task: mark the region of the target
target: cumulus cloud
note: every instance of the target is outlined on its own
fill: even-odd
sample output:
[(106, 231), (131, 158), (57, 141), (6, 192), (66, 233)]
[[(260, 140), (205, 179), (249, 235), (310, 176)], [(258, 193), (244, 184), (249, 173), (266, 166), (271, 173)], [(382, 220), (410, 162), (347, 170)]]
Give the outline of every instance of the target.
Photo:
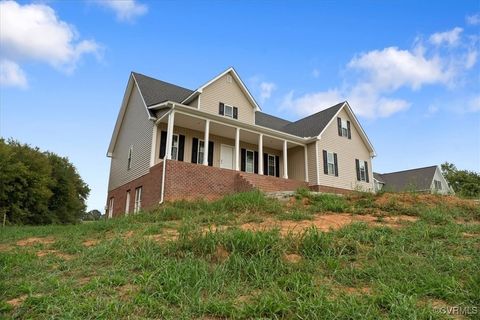
[(6, 60), (0, 60), (0, 86), (10, 86), (14, 87), (27, 88), (27, 80), (24, 72), (19, 65), (12, 61)]
[(94, 54), (98, 56), (101, 47), (93, 40), (79, 40), (79, 35), (73, 26), (59, 19), (52, 8), (44, 4), (33, 4), (21, 5), (13, 1), (1, 1), (0, 6), (0, 27), (2, 31), (0, 39), (0, 58), (5, 61), (11, 61), (6, 63), (9, 71), (15, 70), (20, 79), (25, 79), (16, 83), (26, 83), (26, 78), (19, 65), (25, 61), (36, 61), (46, 63), (60, 70), (67, 72), (73, 72), (80, 58), (86, 54)]
[(454, 29), (444, 32), (440, 32), (432, 34), (429, 39), (432, 44), (436, 45), (440, 45), (445, 44), (451, 46), (455, 46), (459, 44), (460, 36), (461, 32), (462, 34), (463, 29), (459, 27), (455, 27)]
[(260, 97), (262, 102), (263, 102), (270, 98), (272, 93), (276, 88), (276, 86), (274, 83), (270, 82), (261, 82), (260, 85)]
[[(395, 47), (389, 47), (379, 50), (374, 50), (356, 55), (345, 66), (344, 86), (329, 89), (325, 91), (315, 92), (296, 96), (292, 90), (284, 97), (282, 105), (284, 109), (289, 109), (300, 115), (304, 116), (317, 112), (342, 101), (347, 100), (358, 115), (369, 118), (386, 117), (409, 108), (412, 104), (407, 100), (391, 97), (394, 93), (405, 88), (416, 92), (426, 85), (439, 85), (451, 88), (455, 86), (457, 79), (476, 64), (478, 52), (472, 42), (461, 44), (461, 28), (453, 28), (454, 32), (436, 33), (429, 37), (428, 43), (424, 44), (422, 40), (417, 40), (413, 47), (408, 50)], [(456, 48), (442, 49), (438, 46), (443, 43)], [(471, 102), (470, 110), (475, 110), (475, 102)]]
[(470, 15), (466, 17), (466, 20), (467, 24), (472, 25), (480, 25), (480, 13), (475, 13), (477, 14)]
[(144, 4), (139, 3), (134, 0), (98, 0), (97, 3), (115, 12), (116, 16), (119, 21), (128, 22), (132, 22), (138, 17), (142, 16), (148, 12), (148, 7)]

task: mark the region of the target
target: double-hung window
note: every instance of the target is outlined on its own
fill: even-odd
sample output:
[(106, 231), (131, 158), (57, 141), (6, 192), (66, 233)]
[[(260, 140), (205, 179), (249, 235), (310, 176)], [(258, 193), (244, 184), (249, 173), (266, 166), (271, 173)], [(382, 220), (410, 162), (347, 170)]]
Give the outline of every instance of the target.
[(254, 171), (254, 151), (248, 150), (246, 150), (246, 162), (245, 171), (248, 172), (253, 173)]
[(334, 154), (329, 152), (327, 152), (327, 156), (328, 174), (331, 175), (335, 175), (335, 167)]
[(178, 158), (179, 140), (179, 135), (177, 134), (173, 134), (172, 138), (172, 142), (171, 157), (173, 160), (177, 160)]
[(434, 184), (435, 190), (442, 190), (442, 186), (441, 181), (437, 180), (434, 180)]
[(359, 165), (360, 181), (366, 181), (366, 171), (365, 162), (360, 160)]
[(141, 210), (142, 192), (142, 187), (139, 187), (135, 189), (135, 198), (134, 209), (134, 213), (136, 213), (140, 211)]
[(202, 164), (203, 164), (204, 159), (205, 155), (205, 145), (203, 140), (198, 140), (198, 148), (197, 159), (197, 163)]
[(233, 113), (233, 107), (229, 105), (226, 105), (225, 103), (224, 108), (224, 115), (227, 117), (233, 118), (234, 114)]
[(341, 126), (342, 136), (344, 137), (348, 137), (348, 129), (347, 120), (343, 119), (341, 119)]
[(268, 170), (267, 174), (270, 176), (275, 176), (276, 166), (275, 156), (269, 154), (268, 157)]

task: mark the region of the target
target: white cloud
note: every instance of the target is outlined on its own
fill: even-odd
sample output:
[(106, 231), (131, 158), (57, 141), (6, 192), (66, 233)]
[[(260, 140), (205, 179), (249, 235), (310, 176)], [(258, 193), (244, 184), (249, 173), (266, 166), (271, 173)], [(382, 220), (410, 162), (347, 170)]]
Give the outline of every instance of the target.
[(455, 27), (454, 29), (444, 32), (440, 32), (432, 34), (429, 39), (431, 43), (435, 45), (439, 45), (446, 44), (450, 46), (454, 46), (458, 45), (460, 38), (460, 34), (462, 33), (463, 29), (459, 27)]
[(282, 107), (284, 109), (293, 109), (293, 111), (303, 116), (311, 114), (329, 107), (343, 100), (342, 94), (338, 90), (334, 89), (329, 91), (306, 94), (300, 97), (294, 98), (294, 91), (291, 91), (284, 97)]
[(0, 28), (2, 32), (0, 39), (0, 46), (2, 49), (0, 53), (0, 58), (14, 62), (20, 71), (19, 63), (28, 60), (46, 63), (60, 70), (67, 72), (71, 72), (75, 69), (78, 62), (81, 57), (86, 54), (94, 54), (98, 56), (100, 51), (100, 47), (94, 40), (78, 40), (79, 36), (74, 27), (59, 19), (52, 8), (43, 4), (33, 4), (21, 5), (13, 1), (2, 1), (0, 4)]
[(0, 60), (0, 86), (10, 86), (14, 87), (27, 88), (27, 80), (25, 74), (18, 64), (12, 61), (8, 60)]
[(118, 20), (123, 21), (131, 22), (136, 19), (136, 18), (145, 14), (148, 12), (148, 7), (144, 4), (139, 3), (134, 0), (98, 0), (97, 3), (114, 11)]
[(480, 13), (477, 13), (466, 17), (466, 20), (467, 24), (474, 25), (480, 25)]
[(477, 96), (470, 98), (467, 104), (467, 111), (470, 112), (480, 112), (480, 95), (477, 95)]
[(276, 86), (274, 83), (270, 82), (261, 82), (260, 85), (260, 97), (262, 102), (263, 102), (270, 98), (272, 93), (276, 88)]

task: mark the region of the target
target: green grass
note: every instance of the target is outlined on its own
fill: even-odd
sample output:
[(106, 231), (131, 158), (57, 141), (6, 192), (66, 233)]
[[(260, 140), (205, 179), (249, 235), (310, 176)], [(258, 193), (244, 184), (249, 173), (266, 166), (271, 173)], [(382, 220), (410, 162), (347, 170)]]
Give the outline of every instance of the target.
[[(361, 195), (350, 198), (301, 192), (296, 195), (298, 201), (308, 197), (310, 205), (288, 207), (257, 192), (227, 196), (216, 202), (177, 202), (147, 213), (104, 221), (68, 226), (8, 227), (0, 231), (0, 317), (19, 319), (31, 318), (106, 319), (114, 318), (191, 319), (235, 318), (306, 319), (449, 319), (448, 315), (434, 311), (439, 303), (446, 306), (480, 307), (480, 213), (478, 208), (443, 205), (430, 206), (419, 204), (407, 207), (396, 204), (391, 206), (391, 215), (398, 215), (398, 208), (418, 216), (418, 220), (401, 228), (354, 223), (335, 231), (323, 232), (311, 227), (302, 234), (281, 235), (279, 230), (252, 232), (239, 228), (243, 223), (268, 219), (297, 221), (311, 219), (314, 213), (379, 209), (372, 195)], [(55, 243), (20, 247), (17, 241), (31, 237), (54, 237)], [(54, 254), (38, 257), (35, 253), (47, 249), (71, 255), (72, 259), (66, 260)], [(179, 236), (156, 241), (150, 236), (170, 232), (175, 229)], [(16, 308), (6, 302), (19, 297), (25, 298)], [(99, 240), (96, 245), (89, 247), (82, 245), (85, 240)], [(300, 261), (294, 263), (285, 258), (289, 255), (296, 255)], [(478, 320), (478, 313), (464, 316)], [(382, 205), (382, 210), (388, 214), (388, 205)]]

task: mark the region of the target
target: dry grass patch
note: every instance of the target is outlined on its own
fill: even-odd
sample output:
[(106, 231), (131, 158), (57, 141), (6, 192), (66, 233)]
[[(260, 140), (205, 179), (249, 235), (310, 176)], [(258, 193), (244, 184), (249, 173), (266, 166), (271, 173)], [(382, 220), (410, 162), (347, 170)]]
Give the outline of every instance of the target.
[(222, 245), (218, 245), (213, 256), (213, 261), (218, 262), (224, 262), (229, 258), (230, 254)]
[(0, 252), (7, 252), (11, 250), (13, 248), (9, 245), (5, 244), (0, 244)]
[(168, 241), (174, 241), (178, 239), (179, 235), (178, 231), (175, 229), (163, 229), (161, 234), (146, 235), (145, 238), (155, 241), (160, 243)]
[(49, 236), (50, 237), (32, 237), (20, 240), (15, 243), (17, 244), (15, 245), (24, 247), (25, 246), (32, 246), (36, 244), (51, 244), (55, 243), (55, 239), (53, 237)]
[(119, 298), (123, 301), (127, 301), (131, 299), (133, 295), (137, 293), (139, 291), (139, 287), (135, 285), (131, 284), (125, 284), (125, 285), (117, 287), (116, 290), (118, 293)]
[(92, 239), (88, 239), (90, 240), (86, 240), (83, 242), (82, 243), (83, 246), (88, 247), (96, 246), (100, 241), (101, 240)]
[(53, 255), (57, 257), (61, 258), (68, 261), (74, 259), (75, 257), (75, 256), (64, 253), (61, 252), (57, 250), (53, 250), (49, 249), (50, 250), (40, 250), (36, 252), (36, 256), (39, 257), (44, 257), (48, 255)]
[(302, 257), (300, 255), (292, 253), (288, 254), (286, 254), (282, 257), (285, 262), (291, 263), (295, 264), (300, 262), (302, 259)]

